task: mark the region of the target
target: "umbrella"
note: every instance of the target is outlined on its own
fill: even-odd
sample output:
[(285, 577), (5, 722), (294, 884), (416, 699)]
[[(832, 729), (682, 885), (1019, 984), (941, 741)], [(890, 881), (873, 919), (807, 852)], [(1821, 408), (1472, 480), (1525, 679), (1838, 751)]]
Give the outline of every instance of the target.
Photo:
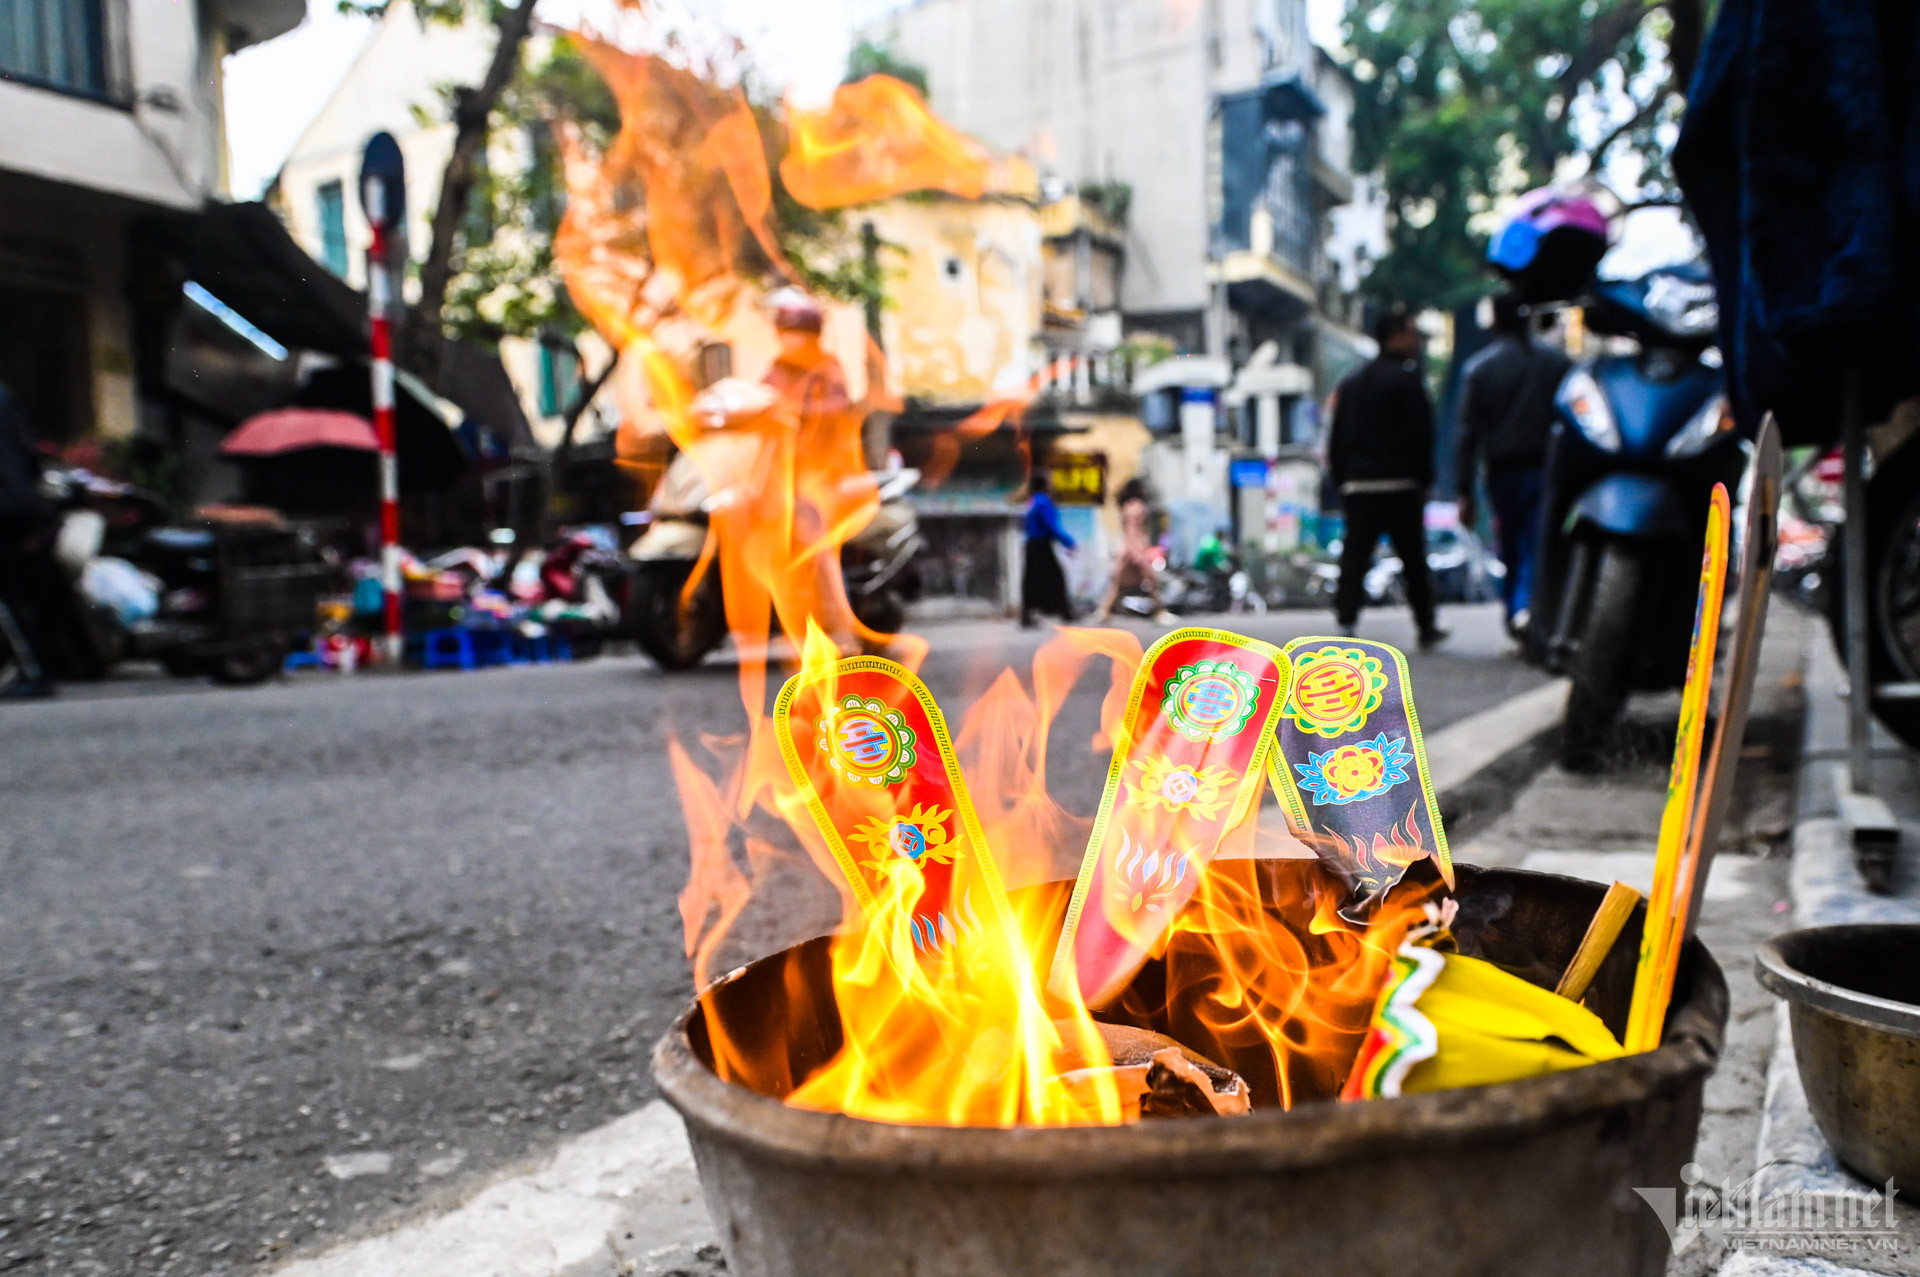
[(219, 452), (242, 468), (244, 493), (249, 501), (303, 517), (369, 513), (376, 505), (378, 494), (378, 437), (366, 417), (338, 409), (290, 407), (259, 414), (245, 421), (224, 440)]
[(222, 454), (231, 457), (270, 457), (314, 448), (340, 448), (363, 452), (378, 452), (378, 438), (372, 425), (362, 417), (345, 411), (296, 407), (275, 410), (253, 416), (244, 422), (225, 439), (220, 448)]
[[(442, 491), (453, 484), (470, 466), (455, 437), (452, 426), (458, 424), (457, 415), (451, 422), (426, 388), (406, 374), (397, 374), (395, 389), (395, 436), (402, 493)], [(365, 365), (346, 364), (312, 370), (296, 396), (299, 407), (343, 412), (364, 418), (371, 415), (371, 382)]]

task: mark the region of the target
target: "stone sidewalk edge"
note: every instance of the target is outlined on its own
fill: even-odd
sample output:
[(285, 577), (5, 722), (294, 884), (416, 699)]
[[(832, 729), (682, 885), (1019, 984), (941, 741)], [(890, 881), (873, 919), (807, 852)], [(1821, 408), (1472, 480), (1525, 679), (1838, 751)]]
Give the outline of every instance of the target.
[[(1844, 746), (1844, 717), (1835, 710), (1845, 681), (1823, 628), (1809, 633), (1806, 664), (1806, 715), (1799, 781), (1799, 816), (1794, 829), (1791, 886), (1796, 926), (1805, 927), (1856, 921), (1920, 921), (1920, 902), (1869, 895), (1856, 869), (1847, 833), (1831, 810), (1840, 763), (1833, 761)], [(1806, 1191), (1859, 1197), (1872, 1190), (1841, 1167), (1811, 1113), (1798, 1072), (1786, 1004), (1776, 1005), (1776, 1038), (1768, 1070), (1763, 1117), (1755, 1162), (1760, 1193)], [(1816, 1258), (1740, 1252), (1720, 1267), (1718, 1277), (1868, 1277), (1871, 1271)], [(1892, 743), (1876, 725), (1876, 753), (1884, 753)]]

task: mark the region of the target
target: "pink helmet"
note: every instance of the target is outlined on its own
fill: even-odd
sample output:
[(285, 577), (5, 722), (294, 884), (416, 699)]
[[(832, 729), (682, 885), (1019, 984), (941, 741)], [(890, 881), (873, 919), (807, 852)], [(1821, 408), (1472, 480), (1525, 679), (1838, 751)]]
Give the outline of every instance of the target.
[(1567, 299), (1579, 293), (1588, 283), (1609, 246), (1610, 220), (1591, 194), (1578, 188), (1542, 187), (1522, 195), (1489, 244), (1487, 260), (1506, 277), (1522, 300), (1532, 302)]

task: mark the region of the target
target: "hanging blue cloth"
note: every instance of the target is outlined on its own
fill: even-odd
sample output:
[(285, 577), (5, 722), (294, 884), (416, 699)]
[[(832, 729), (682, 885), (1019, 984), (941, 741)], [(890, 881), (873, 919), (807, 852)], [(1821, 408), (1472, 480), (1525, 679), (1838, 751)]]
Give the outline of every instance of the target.
[(1920, 220), (1920, 8), (1911, 0), (1723, 0), (1697, 69), (1672, 165), (1706, 238), (1719, 298), (1722, 343), (1736, 413), (1749, 428), (1768, 410), (1777, 412), (1788, 444), (1830, 438), (1839, 413), (1843, 375), (1852, 367), (1862, 373), (1866, 420), (1880, 420), (1894, 401), (1920, 392)]

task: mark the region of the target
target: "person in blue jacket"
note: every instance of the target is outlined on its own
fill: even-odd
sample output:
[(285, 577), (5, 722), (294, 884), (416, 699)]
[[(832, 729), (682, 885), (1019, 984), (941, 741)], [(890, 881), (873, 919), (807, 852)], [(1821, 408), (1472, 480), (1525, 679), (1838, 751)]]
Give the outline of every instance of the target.
[(1067, 622), (1074, 618), (1063, 570), (1054, 547), (1057, 542), (1070, 550), (1076, 548), (1076, 542), (1062, 525), (1058, 508), (1050, 494), (1050, 482), (1046, 471), (1035, 469), (1030, 482), (1031, 497), (1026, 515), (1024, 567), (1021, 596), (1021, 624), (1023, 628), (1032, 628), (1036, 612), (1057, 616)]

